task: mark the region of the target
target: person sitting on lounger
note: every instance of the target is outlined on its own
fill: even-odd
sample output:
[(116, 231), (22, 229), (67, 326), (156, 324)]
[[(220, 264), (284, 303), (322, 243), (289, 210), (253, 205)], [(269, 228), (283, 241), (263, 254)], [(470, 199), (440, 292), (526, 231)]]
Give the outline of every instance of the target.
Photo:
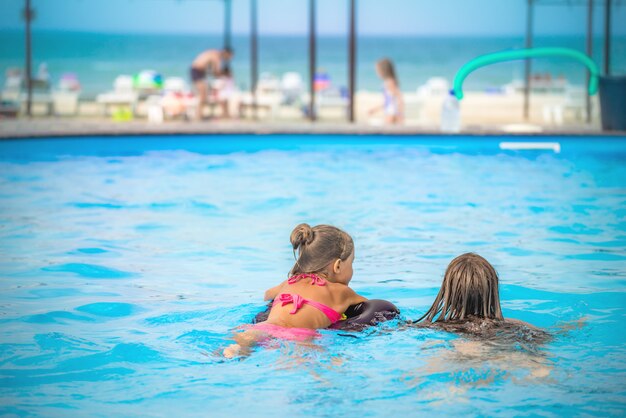
[(205, 81), (206, 76), (210, 74), (214, 76), (221, 73), (224, 65), (232, 59), (234, 52), (231, 48), (226, 47), (221, 50), (208, 50), (204, 51), (197, 56), (192, 63), (190, 71), (191, 78), (199, 97), (199, 102), (197, 110), (197, 119), (201, 119), (203, 107), (207, 100), (208, 87)]

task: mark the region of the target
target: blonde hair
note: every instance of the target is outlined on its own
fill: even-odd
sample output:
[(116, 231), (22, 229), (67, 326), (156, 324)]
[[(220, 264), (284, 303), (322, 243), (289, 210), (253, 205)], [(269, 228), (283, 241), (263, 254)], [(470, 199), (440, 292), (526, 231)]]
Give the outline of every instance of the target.
[(398, 82), (393, 62), (389, 58), (385, 58), (377, 61), (376, 65), (381, 74), (383, 79), (393, 79), (398, 85)]
[(469, 315), (480, 318), (503, 320), (499, 299), (498, 278), (496, 270), (486, 259), (475, 253), (465, 253), (452, 260), (446, 270), (441, 288), (434, 302), (425, 315), (420, 318), (418, 322), (424, 320), (431, 323), (439, 315), (436, 321), (441, 322), (467, 319)]
[(290, 238), (294, 253), (294, 258), (297, 250), (298, 255), (295, 263), (289, 273), (290, 276), (298, 274), (323, 273), (328, 273), (324, 270), (330, 263), (338, 259), (343, 261), (347, 260), (354, 251), (354, 244), (352, 239), (349, 234), (338, 228), (328, 225), (319, 225), (312, 227), (305, 223), (296, 226), (292, 232)]

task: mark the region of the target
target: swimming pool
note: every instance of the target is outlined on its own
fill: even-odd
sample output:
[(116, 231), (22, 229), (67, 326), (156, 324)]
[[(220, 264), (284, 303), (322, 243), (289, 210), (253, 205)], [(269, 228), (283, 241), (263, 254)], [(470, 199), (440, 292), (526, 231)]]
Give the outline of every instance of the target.
[[(284, 136), (149, 137), (53, 139), (0, 141), (0, 414), (23, 416), (277, 416), (413, 416), (427, 413), (485, 415), (625, 415), (626, 403), (626, 138), (549, 138), (560, 143), (561, 152), (501, 150), (501, 141), (537, 141), (532, 138), (465, 137)], [(391, 300), (402, 310), (403, 319), (417, 319), (432, 303), (448, 261), (462, 252), (473, 251), (485, 256), (500, 272), (503, 315), (550, 329), (556, 339), (543, 347), (483, 345), (461, 350), (461, 339), (442, 332), (402, 327), (397, 320), (349, 337), (327, 330), (313, 348), (284, 343), (277, 349), (261, 349), (242, 361), (224, 361), (213, 352), (228, 343), (229, 329), (251, 320), (263, 306), (262, 292), (284, 278), (293, 261), (288, 240), (292, 227), (301, 222), (338, 224), (354, 236), (356, 248), (354, 288), (366, 296)]]

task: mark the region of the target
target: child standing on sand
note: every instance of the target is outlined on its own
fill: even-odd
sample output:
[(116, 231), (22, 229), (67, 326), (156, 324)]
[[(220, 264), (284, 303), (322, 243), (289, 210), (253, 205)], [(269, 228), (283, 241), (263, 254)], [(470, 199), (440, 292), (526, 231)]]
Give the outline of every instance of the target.
[(400, 90), (393, 63), (388, 59), (384, 58), (376, 63), (376, 73), (383, 81), (383, 86), (384, 104), (370, 109), (369, 114), (372, 115), (383, 109), (385, 116), (385, 123), (390, 124), (401, 124), (404, 120), (404, 101)]
[(267, 320), (249, 327), (243, 332), (235, 335), (236, 343), (224, 349), (224, 356), (230, 358), (242, 354), (247, 354), (252, 346), (267, 338), (277, 338), (301, 341), (309, 340), (318, 335), (316, 329), (325, 328), (342, 319), (342, 314), (349, 306), (368, 300), (347, 287), (353, 275), (352, 264), (355, 256), (353, 240), (347, 233), (333, 226), (327, 225), (319, 225), (312, 228), (307, 224), (300, 224), (292, 231), (290, 239), (294, 252), (298, 251), (298, 257), (289, 274), (290, 278), (265, 292), (265, 299), (274, 301)]

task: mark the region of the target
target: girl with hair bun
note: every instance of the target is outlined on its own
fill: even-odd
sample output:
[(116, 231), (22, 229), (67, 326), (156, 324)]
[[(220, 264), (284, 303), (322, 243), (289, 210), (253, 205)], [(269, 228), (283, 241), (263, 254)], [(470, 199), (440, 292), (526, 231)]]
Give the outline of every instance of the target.
[(255, 324), (242, 333), (236, 334), (234, 338), (237, 343), (226, 348), (223, 353), (225, 357), (231, 358), (238, 355), (247, 354), (252, 346), (265, 338), (270, 337), (301, 341), (307, 341), (319, 335), (316, 330), (320, 328), (326, 328), (342, 319), (343, 314), (349, 306), (368, 300), (353, 291), (348, 285), (353, 276), (354, 244), (350, 235), (338, 228), (328, 225), (320, 225), (312, 227), (304, 223), (294, 227), (290, 239), (296, 260), (289, 273), (288, 279), (265, 292), (265, 300), (274, 300), (266, 321)]

